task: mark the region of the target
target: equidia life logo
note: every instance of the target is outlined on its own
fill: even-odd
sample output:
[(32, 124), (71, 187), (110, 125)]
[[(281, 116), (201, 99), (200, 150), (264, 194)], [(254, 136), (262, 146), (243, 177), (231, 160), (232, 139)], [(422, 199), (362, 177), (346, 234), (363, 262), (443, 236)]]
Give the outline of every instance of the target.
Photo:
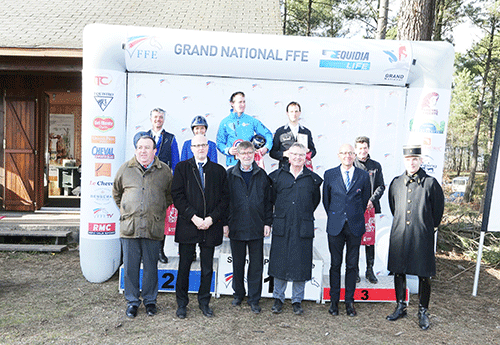
[(349, 70), (370, 70), (370, 64), (369, 52), (357, 51), (335, 50), (322, 50), (323, 59), (320, 60), (319, 67), (322, 68), (348, 69)]

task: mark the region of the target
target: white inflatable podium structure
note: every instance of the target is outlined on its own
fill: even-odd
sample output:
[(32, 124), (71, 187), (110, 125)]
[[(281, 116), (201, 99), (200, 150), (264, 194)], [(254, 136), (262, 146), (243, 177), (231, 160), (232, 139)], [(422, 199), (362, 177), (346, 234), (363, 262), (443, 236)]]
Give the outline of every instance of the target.
[[(257, 118), (272, 131), (287, 123), (286, 106), (291, 101), (300, 102), (302, 109), (301, 124), (311, 130), (318, 154), (313, 159), (314, 171), (322, 177), (326, 170), (341, 164), (337, 158), (338, 148), (344, 143), (353, 143), (356, 136), (365, 135), (371, 139), (371, 157), (382, 164), (386, 186), (403, 171), (402, 146), (408, 143), (423, 145), (424, 169), (441, 181), (442, 177), (454, 55), (453, 46), (444, 42), (417, 42), (386, 40), (360, 40), (244, 34), (117, 26), (95, 24), (85, 27), (84, 34), (82, 142), (82, 185), (80, 239), (80, 258), (83, 275), (91, 282), (105, 282), (117, 271), (120, 261), (119, 212), (111, 196), (113, 179), (120, 165), (133, 156), (132, 138), (136, 132), (150, 129), (149, 112), (158, 107), (166, 110), (165, 129), (175, 135), (180, 149), (184, 141), (192, 137), (190, 123), (194, 116), (203, 115), (209, 123), (207, 137), (214, 142), (220, 121), (230, 113), (229, 98), (234, 91), (243, 91), (246, 95), (246, 113)], [(387, 275), (387, 251), (391, 219), (386, 192), (381, 200), (382, 212), (377, 218), (375, 271), (380, 276)], [(326, 229), (326, 214), (321, 204), (315, 212), (315, 249), (324, 260), (323, 274), (328, 274), (329, 262)], [(266, 155), (264, 162), (268, 173), (278, 168), (277, 162)], [(167, 254), (177, 253), (173, 239), (169, 236)], [(361, 250), (360, 271), (364, 272), (364, 250)], [(218, 161), (225, 166), (225, 157), (219, 153)]]

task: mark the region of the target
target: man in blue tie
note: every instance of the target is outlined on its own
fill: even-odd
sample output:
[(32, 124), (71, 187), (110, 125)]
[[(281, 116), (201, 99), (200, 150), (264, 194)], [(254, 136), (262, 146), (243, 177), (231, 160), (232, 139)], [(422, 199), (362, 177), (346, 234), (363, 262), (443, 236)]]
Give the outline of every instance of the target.
[(192, 137), (191, 147), (194, 157), (178, 163), (172, 184), (172, 196), (174, 204), (178, 211), (178, 217), (175, 235), (175, 241), (179, 243), (179, 259), (178, 274), (176, 284), (176, 296), (178, 307), (176, 314), (181, 319), (186, 317), (187, 313), (189, 282), (189, 273), (196, 245), (199, 244), (200, 252), (201, 275), (198, 296), (199, 307), (205, 316), (212, 317), (213, 312), (209, 305), (211, 295), (210, 291), (213, 273), (213, 266), (214, 248), (222, 243), (223, 235), (223, 225), (226, 221), (226, 214), (229, 203), (229, 190), (226, 170), (220, 165), (211, 161), (207, 156), (208, 150), (208, 139), (202, 134)]
[(330, 277), (330, 291), (331, 305), (328, 312), (333, 315), (338, 315), (338, 304), (340, 297), (340, 272), (344, 247), (347, 246), (346, 257), (345, 298), (346, 312), (348, 316), (357, 316), (354, 306), (354, 296), (361, 238), (365, 231), (364, 213), (371, 194), (370, 180), (367, 172), (353, 166), (355, 155), (354, 148), (348, 144), (343, 144), (340, 149), (338, 154), (341, 164), (337, 167), (326, 171), (324, 176), (323, 195), (323, 203), (328, 217), (327, 224), (328, 243), (331, 256)]

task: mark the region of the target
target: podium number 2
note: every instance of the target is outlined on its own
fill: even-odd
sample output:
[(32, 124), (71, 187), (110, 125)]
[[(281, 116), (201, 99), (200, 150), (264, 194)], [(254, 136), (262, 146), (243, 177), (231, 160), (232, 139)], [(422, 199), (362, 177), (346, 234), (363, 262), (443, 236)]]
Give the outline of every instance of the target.
[(174, 285), (170, 283), (172, 283), (174, 279), (174, 275), (171, 273), (164, 273), (162, 276), (162, 278), (167, 278), (167, 281), (162, 285), (162, 289), (173, 289), (174, 287)]

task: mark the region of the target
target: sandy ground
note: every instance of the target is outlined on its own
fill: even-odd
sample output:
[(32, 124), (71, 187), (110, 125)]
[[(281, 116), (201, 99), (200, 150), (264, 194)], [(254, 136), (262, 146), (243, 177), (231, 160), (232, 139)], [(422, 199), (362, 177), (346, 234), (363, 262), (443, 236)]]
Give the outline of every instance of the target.
[(328, 306), (307, 301), (303, 303), (305, 313), (301, 316), (293, 315), (289, 300), (285, 305), (283, 314), (273, 315), (270, 311), (273, 301), (267, 298), (261, 302), (263, 313), (254, 316), (246, 304), (235, 308), (231, 306), (232, 297), (226, 296), (211, 301), (216, 316), (209, 320), (200, 313), (194, 295), (189, 306), (187, 319), (181, 320), (175, 317), (175, 296), (170, 293), (161, 293), (158, 298), (159, 315), (148, 317), (141, 305), (137, 318), (130, 320), (125, 315), (125, 299), (118, 291), (118, 275), (103, 284), (88, 283), (80, 272), (78, 250), (73, 250), (60, 254), (0, 252), (0, 343), (5, 344), (245, 344), (492, 344), (500, 344), (500, 271), (492, 268), (484, 268), (481, 273), (478, 297), (471, 296), (475, 263), (451, 253), (439, 253), (437, 262), (439, 274), (433, 279), (430, 310), (432, 326), (428, 331), (419, 330), (416, 317), (418, 298), (412, 294), (407, 318), (392, 322), (386, 321), (385, 316), (393, 311), (395, 305), (391, 303), (356, 303), (358, 316), (353, 318), (345, 316), (344, 305), (340, 306), (341, 315), (334, 317), (327, 313)]

